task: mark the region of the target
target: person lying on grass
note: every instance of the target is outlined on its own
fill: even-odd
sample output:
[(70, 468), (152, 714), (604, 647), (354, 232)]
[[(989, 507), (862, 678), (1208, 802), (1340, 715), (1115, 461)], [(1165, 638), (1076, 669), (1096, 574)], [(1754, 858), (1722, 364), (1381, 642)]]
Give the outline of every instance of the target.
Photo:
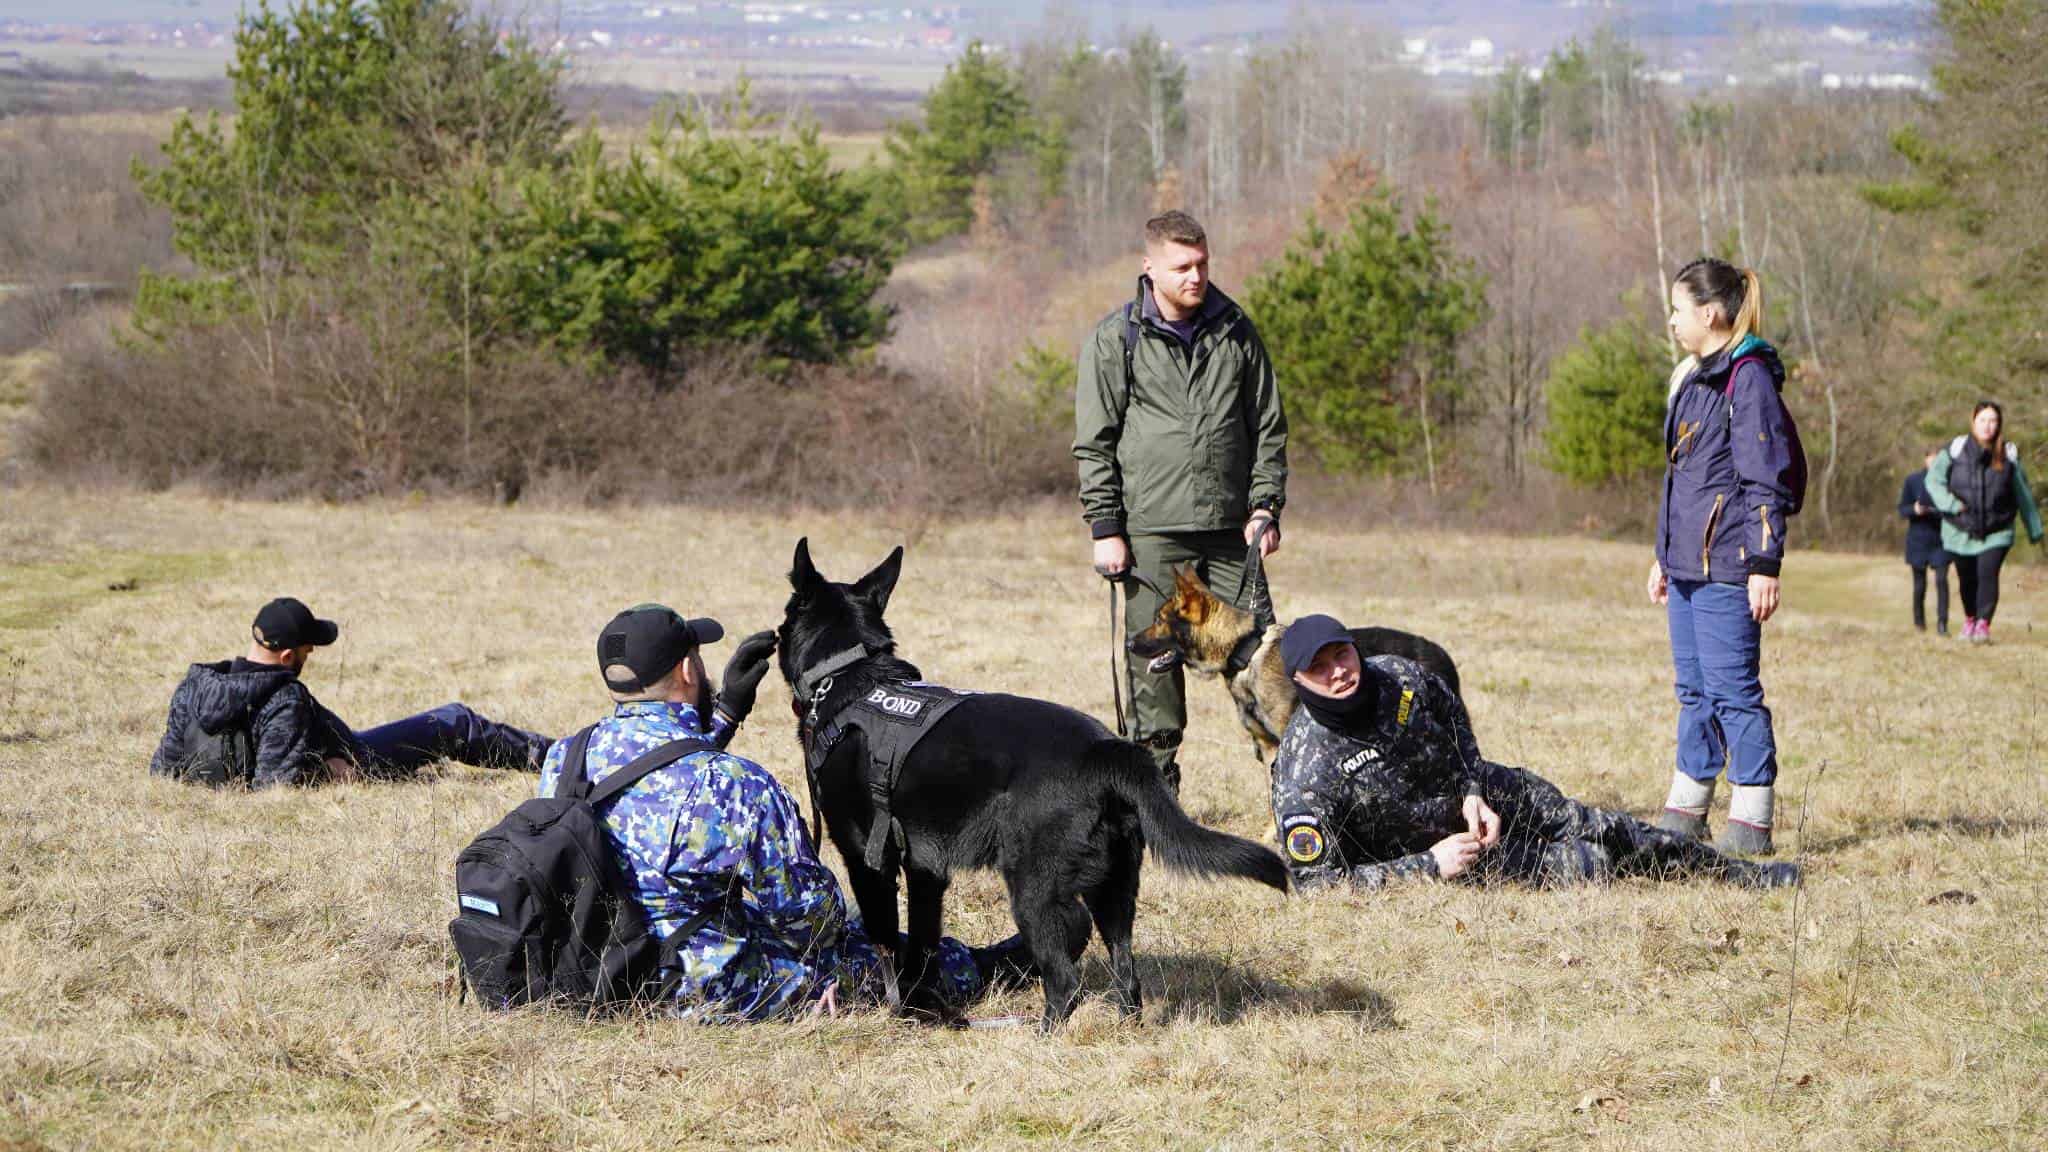
[(1603, 881), (1616, 876), (1708, 876), (1757, 889), (1795, 884), (1801, 872), (1793, 863), (1758, 864), (1737, 859), (1697, 841), (1676, 836), (1629, 816), (1571, 800), (1540, 776), (1482, 759), (1463, 704), (1440, 679), (1409, 660), (1387, 655), (1362, 660), (1343, 624), (1327, 616), (1308, 616), (1289, 626), (1282, 641), (1283, 660), (1302, 704), (1287, 727), (1272, 765), (1272, 809), (1296, 885), (1304, 888), (1340, 883), (1376, 888), (1402, 876), (1554, 885)]
[(152, 774), (216, 786), (310, 785), (333, 779), (407, 777), (443, 757), (484, 767), (536, 771), (552, 741), (546, 737), (491, 720), (456, 702), (357, 733), (317, 701), (300, 678), (314, 649), (336, 642), (338, 625), (318, 618), (301, 601), (286, 596), (263, 605), (252, 626), (250, 647), (241, 658), (192, 665), (171, 698), (165, 731), (149, 767)]
[[(683, 1014), (713, 1019), (761, 1020), (814, 1011), (835, 1014), (843, 1003), (882, 1000), (889, 982), (880, 957), (847, 907), (836, 878), (821, 862), (793, 796), (759, 764), (724, 751), (737, 724), (749, 714), (776, 643), (774, 633), (763, 631), (743, 639), (729, 661), (714, 701), (699, 649), (724, 637), (716, 620), (683, 618), (668, 608), (648, 603), (622, 612), (599, 634), (599, 667), (615, 707), (592, 731), (584, 753), (584, 773), (593, 787), (640, 756), (679, 739), (699, 739), (714, 746), (653, 771), (624, 791), (602, 812), (608, 837), (654, 932), (665, 941), (678, 925), (699, 924), (674, 952), (680, 971), (665, 971)], [(944, 937), (937, 958), (946, 1000), (964, 1007), (994, 985), (1016, 985), (1036, 977), (1020, 937), (978, 950)], [(542, 770), (538, 795), (554, 795), (572, 739), (551, 749)]]

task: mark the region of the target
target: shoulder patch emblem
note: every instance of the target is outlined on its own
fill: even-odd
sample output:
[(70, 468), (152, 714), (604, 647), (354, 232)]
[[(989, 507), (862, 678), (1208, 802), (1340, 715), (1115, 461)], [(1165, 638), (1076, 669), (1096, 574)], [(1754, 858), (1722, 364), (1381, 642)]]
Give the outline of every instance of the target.
[(1409, 723), (1415, 693), (1412, 689), (1403, 689), (1396, 717), (1398, 725), (1405, 726)]
[(1284, 827), (1283, 838), (1288, 857), (1297, 864), (1312, 865), (1321, 861), (1326, 853), (1326, 840), (1317, 820), (1312, 816), (1289, 817)]

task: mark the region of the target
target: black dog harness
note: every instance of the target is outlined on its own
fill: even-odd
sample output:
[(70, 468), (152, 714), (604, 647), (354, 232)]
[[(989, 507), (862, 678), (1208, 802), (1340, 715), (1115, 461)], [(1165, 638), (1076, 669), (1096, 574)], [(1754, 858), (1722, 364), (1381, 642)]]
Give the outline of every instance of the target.
[(963, 700), (975, 694), (917, 681), (895, 681), (878, 684), (847, 702), (820, 723), (820, 708), (833, 687), (834, 674), (873, 653), (857, 647), (823, 662), (837, 666), (822, 675), (807, 674), (809, 711), (804, 721), (806, 774), (813, 807), (813, 841), (818, 839), (822, 817), (818, 783), (819, 773), (833, 750), (849, 732), (857, 729), (864, 734), (868, 758), (873, 766), (868, 778), (875, 818), (867, 834), (864, 862), (871, 871), (880, 871), (888, 842), (893, 840), (901, 851), (907, 848), (907, 839), (899, 822), (893, 817), (892, 802), (900, 766), (936, 723)]

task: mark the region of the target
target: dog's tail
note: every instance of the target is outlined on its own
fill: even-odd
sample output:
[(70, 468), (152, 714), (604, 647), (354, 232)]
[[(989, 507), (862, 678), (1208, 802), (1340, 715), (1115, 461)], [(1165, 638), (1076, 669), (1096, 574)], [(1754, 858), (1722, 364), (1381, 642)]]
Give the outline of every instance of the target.
[(1156, 763), (1142, 747), (1124, 740), (1104, 740), (1091, 747), (1089, 754), (1117, 796), (1134, 806), (1148, 846), (1166, 865), (1177, 870), (1207, 877), (1237, 877), (1252, 880), (1287, 892), (1290, 881), (1286, 867), (1274, 851), (1252, 841), (1205, 827), (1192, 820), (1180, 807)]

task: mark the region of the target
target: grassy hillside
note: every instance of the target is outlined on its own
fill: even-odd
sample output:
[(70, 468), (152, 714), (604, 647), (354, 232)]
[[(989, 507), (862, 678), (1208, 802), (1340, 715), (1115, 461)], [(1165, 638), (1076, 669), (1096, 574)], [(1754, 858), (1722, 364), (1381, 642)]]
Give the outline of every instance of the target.
[[(488, 1014), (457, 1000), (446, 933), (455, 851), (531, 790), (531, 778), (448, 766), (423, 782), (233, 796), (190, 789), (145, 775), (167, 696), (187, 661), (230, 655), (262, 599), (290, 591), (342, 621), (342, 638), (307, 674), (324, 703), (362, 726), (456, 697), (511, 721), (562, 733), (602, 712), (590, 638), (612, 610), (655, 596), (746, 632), (778, 618), (791, 543), (806, 532), (826, 573), (850, 579), (908, 535), (909, 561), (891, 609), (902, 647), (934, 680), (1038, 694), (1107, 716), (1101, 591), (1068, 508), (977, 524), (890, 526), (846, 516), (734, 517), (691, 511), (505, 512), (451, 505), (283, 506), (11, 489), (0, 502), (0, 1148), (931, 1147), (2036, 1148), (2048, 1140), (2048, 963), (2041, 944), (2044, 818), (2042, 572), (2011, 569), (1998, 646), (1976, 650), (1907, 631), (1903, 567), (1891, 559), (1794, 554), (1764, 667), (1786, 754), (1782, 840), (1811, 865), (1804, 893), (1745, 894), (1700, 882), (1544, 893), (1437, 885), (1294, 898), (1147, 872), (1136, 936), (1149, 1007), (1142, 1026), (1116, 1023), (1098, 948), (1089, 955), (1090, 1001), (1065, 1033), (930, 1031), (878, 1015), (743, 1028)], [(1662, 799), (1674, 724), (1662, 619), (1640, 594), (1645, 549), (1580, 541), (1432, 536), (1316, 525), (1308, 508), (1271, 567), (1281, 610), (1408, 626), (1441, 640), (1461, 662), (1481, 745), (1496, 759), (1533, 766), (1582, 798), (1648, 812)], [(1208, 824), (1270, 840), (1265, 781), (1214, 684), (1194, 684), (1187, 807)], [(786, 690), (771, 682), (736, 748), (798, 782)], [(976, 942), (1010, 931), (997, 884), (975, 875), (954, 885), (948, 930)], [(988, 1015), (1036, 1010), (1029, 992), (984, 1006)]]

